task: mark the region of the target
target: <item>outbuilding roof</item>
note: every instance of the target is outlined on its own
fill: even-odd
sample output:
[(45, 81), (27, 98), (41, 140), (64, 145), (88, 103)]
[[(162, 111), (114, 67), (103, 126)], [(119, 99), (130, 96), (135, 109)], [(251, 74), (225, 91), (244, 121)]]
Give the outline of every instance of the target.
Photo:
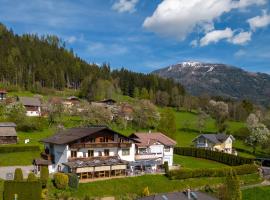
[(40, 107), (41, 105), (41, 103), (39, 99), (38, 98), (30, 97), (19, 97), (19, 101), (25, 106), (36, 106)]
[(146, 147), (151, 145), (157, 142), (161, 143), (167, 146), (174, 146), (176, 145), (176, 141), (168, 137), (162, 133), (158, 132), (154, 132), (156, 133), (135, 133), (130, 137), (134, 138), (137, 142), (136, 144), (139, 146), (144, 146)]
[(0, 123), (0, 136), (17, 136), (16, 130), (15, 129), (16, 125), (14, 123), (10, 122), (3, 122), (5, 123)]

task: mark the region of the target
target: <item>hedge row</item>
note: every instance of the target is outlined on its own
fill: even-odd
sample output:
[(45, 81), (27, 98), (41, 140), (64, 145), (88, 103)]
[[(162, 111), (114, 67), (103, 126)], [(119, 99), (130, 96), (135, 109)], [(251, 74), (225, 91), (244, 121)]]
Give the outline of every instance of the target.
[(17, 198), (19, 200), (37, 200), (41, 199), (41, 195), (42, 189), (41, 182), (37, 181), (30, 182), (24, 181), (5, 181), (4, 184), (4, 200), (10, 200), (14, 199), (14, 195), (16, 194), (18, 195)]
[(190, 156), (201, 158), (203, 158), (215, 161), (226, 164), (232, 166), (242, 165), (245, 164), (249, 164), (253, 163), (254, 159), (241, 157), (239, 156), (229, 154), (221, 152), (204, 149), (200, 148), (184, 147), (178, 147), (174, 148), (174, 153), (179, 155)]
[(171, 179), (186, 179), (190, 178), (209, 177), (224, 177), (229, 173), (231, 169), (235, 170), (235, 171), (237, 175), (252, 174), (258, 172), (258, 168), (256, 165), (252, 164), (246, 164), (244, 165), (232, 167), (215, 168), (207, 169), (209, 168), (201, 169), (185, 169), (185, 168), (178, 170), (172, 170), (167, 173), (167, 176)]
[(5, 153), (20, 152), (35, 151), (40, 151), (40, 147), (37, 145), (26, 145), (20, 146), (10, 145), (6, 145), (4, 146), (0, 146), (0, 153)]

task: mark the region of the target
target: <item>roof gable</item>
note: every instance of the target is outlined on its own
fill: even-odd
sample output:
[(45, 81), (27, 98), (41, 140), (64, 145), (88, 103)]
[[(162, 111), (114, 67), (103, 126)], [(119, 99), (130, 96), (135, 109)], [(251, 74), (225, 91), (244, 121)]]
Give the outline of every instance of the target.
[(135, 133), (130, 136), (132, 138), (136, 140), (137, 141), (137, 145), (142, 146), (149, 146), (157, 142), (167, 146), (174, 146), (176, 145), (176, 141), (175, 141), (163, 134), (159, 132), (155, 133)]
[(206, 139), (212, 143), (217, 144), (224, 143), (229, 137), (232, 138), (233, 142), (235, 140), (233, 136), (231, 135), (227, 135), (223, 133), (220, 133), (216, 134), (202, 134), (196, 137), (193, 141), (193, 142), (202, 137)]
[(61, 131), (50, 137), (42, 140), (40, 141), (45, 143), (60, 144), (68, 144), (78, 140), (94, 134), (103, 131), (107, 131), (113, 134), (121, 135), (121, 137), (123, 137), (127, 138), (127, 137), (122, 135), (119, 133), (112, 130), (105, 126), (94, 126), (90, 127), (74, 128), (72, 128)]

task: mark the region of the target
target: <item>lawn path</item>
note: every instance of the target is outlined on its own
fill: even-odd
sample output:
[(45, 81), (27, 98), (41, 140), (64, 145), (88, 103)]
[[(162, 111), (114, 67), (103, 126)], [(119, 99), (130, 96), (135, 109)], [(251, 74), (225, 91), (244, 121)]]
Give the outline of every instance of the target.
[(263, 182), (256, 184), (243, 186), (242, 185), (241, 190), (253, 188), (257, 187), (270, 186), (270, 181), (266, 180), (263, 181)]

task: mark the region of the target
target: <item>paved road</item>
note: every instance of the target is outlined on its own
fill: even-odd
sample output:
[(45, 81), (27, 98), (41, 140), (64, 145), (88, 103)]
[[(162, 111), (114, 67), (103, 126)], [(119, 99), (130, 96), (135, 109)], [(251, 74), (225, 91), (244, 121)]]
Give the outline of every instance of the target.
[(14, 172), (16, 168), (21, 168), (23, 172), (24, 178), (27, 178), (29, 172), (30, 172), (34, 169), (33, 165), (28, 165), (30, 166), (14, 166), (0, 167), (0, 178), (3, 179), (7, 179), (6, 177), (7, 173), (12, 173), (12, 178), (14, 173)]

